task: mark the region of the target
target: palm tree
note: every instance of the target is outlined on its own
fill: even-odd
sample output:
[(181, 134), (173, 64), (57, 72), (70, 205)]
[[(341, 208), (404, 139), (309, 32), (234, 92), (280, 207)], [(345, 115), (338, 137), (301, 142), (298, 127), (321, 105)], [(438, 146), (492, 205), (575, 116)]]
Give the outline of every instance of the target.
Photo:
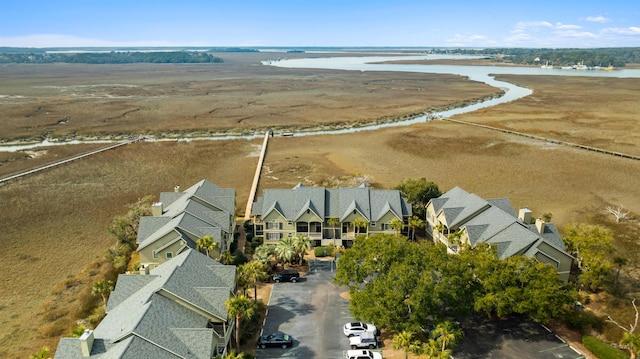
[(360, 228), (365, 227), (368, 223), (366, 220), (360, 217), (356, 218), (352, 222), (354, 226), (355, 235), (357, 236), (359, 233)]
[(339, 219), (336, 217), (330, 217), (327, 222), (329, 226), (331, 226), (333, 229), (333, 239), (336, 239), (337, 236), (336, 231), (337, 228), (340, 223)]
[(463, 231), (459, 230), (457, 231), (449, 234), (447, 238), (450, 247), (453, 249), (452, 247), (459, 247), (462, 243), (462, 239), (461, 241), (462, 236), (462, 232)]
[(110, 292), (114, 290), (114, 285), (113, 281), (109, 280), (102, 280), (93, 284), (92, 289), (92, 296), (96, 296), (100, 295), (102, 297), (103, 303), (106, 307), (108, 297), (110, 293)]
[(230, 317), (235, 317), (235, 329), (236, 349), (240, 349), (240, 325), (243, 318), (251, 318), (255, 313), (255, 308), (253, 303), (246, 296), (242, 295), (237, 295), (239, 296), (232, 297), (226, 300), (225, 304), (228, 311)]
[(236, 258), (235, 257), (231, 252), (227, 251), (226, 251), (221, 254), (219, 259), (220, 263), (227, 265), (229, 265), (233, 264)]
[(400, 232), (404, 229), (404, 223), (401, 219), (397, 218), (393, 218), (389, 223), (390, 227), (394, 229), (396, 236), (397, 237), (399, 237)]
[(211, 236), (207, 235), (202, 237), (197, 240), (197, 250), (202, 251), (200, 250), (205, 250), (207, 256), (211, 255), (210, 254), (210, 251), (217, 249), (219, 244), (217, 242), (213, 243), (213, 239)]
[(618, 266), (616, 273), (615, 279), (615, 283), (617, 283), (619, 276), (620, 271), (623, 266), (627, 264), (627, 259), (622, 257), (615, 257), (612, 262)]
[(267, 278), (267, 271), (266, 264), (258, 261), (251, 261), (239, 266), (238, 270), (239, 276), (243, 279), (241, 280), (254, 288), (254, 302), (258, 301), (257, 300), (257, 284), (258, 282)]
[(461, 330), (455, 326), (453, 322), (447, 320), (436, 325), (436, 327), (431, 333), (432, 337), (441, 343), (441, 352), (445, 352), (447, 345), (452, 345), (461, 338), (463, 334)]
[(299, 236), (301, 235), (293, 237), (293, 245), (296, 253), (299, 257), (300, 261), (299, 264), (301, 265), (303, 264), (304, 254), (305, 256), (307, 250), (309, 250), (314, 247), (313, 246), (311, 240), (308, 236)]
[(416, 231), (419, 227), (420, 229), (425, 228), (425, 221), (420, 218), (416, 216), (412, 216), (409, 220), (408, 223), (410, 227), (412, 230), (412, 240), (415, 241), (415, 240)]
[(292, 237), (288, 237), (280, 240), (273, 250), (278, 260), (284, 263), (290, 263), (295, 257), (297, 255), (293, 241)]
[(270, 262), (271, 257), (273, 254), (273, 246), (263, 244), (263, 245), (258, 246), (254, 252), (253, 256), (253, 260), (261, 262), (267, 264)]
[(413, 333), (406, 331), (404, 331), (397, 334), (393, 337), (393, 349), (396, 350), (400, 349), (404, 350), (405, 355), (405, 359), (409, 358), (408, 357), (408, 352), (414, 348), (416, 344), (412, 341)]

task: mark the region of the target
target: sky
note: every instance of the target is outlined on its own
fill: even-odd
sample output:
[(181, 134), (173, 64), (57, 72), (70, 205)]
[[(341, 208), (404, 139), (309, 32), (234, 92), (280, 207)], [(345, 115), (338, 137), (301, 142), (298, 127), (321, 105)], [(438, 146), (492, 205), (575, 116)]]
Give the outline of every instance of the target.
[(512, 47), (549, 48), (640, 47), (640, 1), (636, 0), (514, 0), (508, 1), (486, 0), (394, 0), (390, 1), (332, 0), (184, 0), (178, 1), (156, 0), (3, 0), (0, 4), (0, 46), (21, 47), (136, 47), (145, 46), (300, 47), (304, 46), (337, 47)]

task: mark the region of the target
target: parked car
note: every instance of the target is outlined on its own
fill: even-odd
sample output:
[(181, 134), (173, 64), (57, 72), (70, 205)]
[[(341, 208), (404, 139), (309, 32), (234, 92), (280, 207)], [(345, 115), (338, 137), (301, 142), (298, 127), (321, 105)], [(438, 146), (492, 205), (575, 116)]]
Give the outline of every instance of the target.
[(294, 283), (297, 282), (300, 276), (298, 271), (293, 269), (287, 269), (280, 273), (277, 273), (273, 275), (273, 279), (275, 283), (289, 281)]
[(293, 346), (293, 338), (286, 334), (277, 332), (268, 335), (264, 335), (259, 338), (257, 343), (258, 347), (262, 348), (271, 347), (278, 347), (285, 348)]
[(349, 337), (359, 335), (363, 332), (371, 332), (375, 335), (378, 335), (378, 330), (373, 324), (360, 322), (351, 322), (345, 324), (343, 330), (344, 334)]
[(373, 349), (378, 347), (378, 341), (376, 336), (374, 332), (365, 331), (359, 334), (361, 335), (356, 335), (349, 338), (350, 344), (351, 349), (362, 349), (364, 348)]
[(374, 352), (370, 350), (347, 350), (345, 357), (347, 359), (383, 359), (382, 354), (378, 352)]

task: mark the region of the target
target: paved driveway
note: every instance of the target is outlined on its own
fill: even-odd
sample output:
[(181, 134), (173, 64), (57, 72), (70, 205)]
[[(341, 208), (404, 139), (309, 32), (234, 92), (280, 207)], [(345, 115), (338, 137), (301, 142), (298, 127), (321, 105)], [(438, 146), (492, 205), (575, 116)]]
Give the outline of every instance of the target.
[(341, 297), (340, 293), (348, 291), (348, 287), (339, 287), (333, 284), (332, 280), (334, 267), (330, 261), (315, 261), (310, 266), (310, 272), (301, 278), (298, 283), (275, 283), (273, 287), (263, 330), (264, 334), (279, 331), (293, 336), (294, 344), (292, 348), (269, 348), (256, 350), (256, 358), (262, 359), (291, 357), (300, 358), (316, 358), (320, 359), (335, 358), (344, 358), (343, 352), (349, 347), (349, 342), (342, 332), (342, 326), (353, 318), (349, 310), (349, 302)]

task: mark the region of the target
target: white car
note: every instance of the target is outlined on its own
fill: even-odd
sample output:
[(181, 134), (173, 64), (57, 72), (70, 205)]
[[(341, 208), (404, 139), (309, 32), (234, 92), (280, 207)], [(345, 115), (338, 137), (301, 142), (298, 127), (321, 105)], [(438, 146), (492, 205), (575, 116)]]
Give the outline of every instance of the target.
[(345, 358), (348, 359), (383, 359), (382, 354), (378, 352), (374, 352), (370, 350), (347, 350)]
[(359, 335), (363, 332), (372, 332), (375, 336), (378, 331), (376, 327), (372, 324), (360, 322), (351, 322), (345, 324), (343, 330), (345, 335), (349, 337)]

